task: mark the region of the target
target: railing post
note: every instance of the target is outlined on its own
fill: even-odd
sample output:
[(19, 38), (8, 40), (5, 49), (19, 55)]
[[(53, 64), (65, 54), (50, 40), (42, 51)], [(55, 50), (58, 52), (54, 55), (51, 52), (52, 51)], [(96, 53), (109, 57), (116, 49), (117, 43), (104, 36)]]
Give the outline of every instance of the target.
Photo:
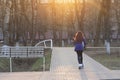
[(45, 71), (45, 55), (43, 53), (43, 71)]
[(10, 57), (10, 72), (12, 72), (12, 57)]
[(28, 56), (28, 46), (27, 48), (27, 58)]
[(51, 38), (51, 50), (53, 47), (53, 42)]
[(44, 45), (46, 49), (46, 45), (44, 40)]
[(10, 51), (6, 53), (10, 55), (11, 58), (11, 46), (9, 50), (10, 50)]
[(10, 56), (10, 72), (12, 72), (12, 62), (11, 51), (11, 47), (10, 50), (10, 54), (9, 52)]

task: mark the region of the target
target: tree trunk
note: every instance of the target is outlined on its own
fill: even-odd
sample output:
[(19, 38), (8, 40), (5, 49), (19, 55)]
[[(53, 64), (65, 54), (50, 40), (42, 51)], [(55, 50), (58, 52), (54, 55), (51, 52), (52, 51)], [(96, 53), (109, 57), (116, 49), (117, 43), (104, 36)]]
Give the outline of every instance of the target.
[(80, 4), (81, 6), (80, 1), (76, 0), (75, 1), (75, 9), (77, 20), (78, 26), (78, 30), (83, 31), (84, 22), (85, 12), (85, 0), (81, 1), (84, 3), (83, 4), (81, 11), (80, 10), (79, 6)]
[(54, 43), (56, 44), (57, 35), (56, 34), (56, 9), (55, 0), (53, 0), (52, 4), (53, 2), (52, 7), (52, 23), (53, 33)]
[(101, 3), (101, 9), (99, 13), (97, 26), (96, 30), (95, 43), (94, 45), (97, 46), (99, 46), (99, 40), (101, 39), (100, 36), (100, 31), (102, 26), (104, 26), (105, 32), (104, 31), (105, 35), (104, 36), (105, 40), (109, 41), (110, 39), (110, 28), (111, 30), (110, 23), (110, 10), (111, 4), (111, 0), (103, 0)]
[(111, 27), (110, 22), (110, 14), (111, 4), (111, 0), (103, 0), (105, 8), (104, 16), (104, 20), (105, 32), (105, 41), (106, 39), (109, 43), (110, 41), (110, 31)]
[(116, 19), (117, 19), (118, 31), (117, 38), (119, 42), (120, 29), (120, 4), (119, 6), (120, 2), (119, 0), (115, 0), (114, 2), (115, 8)]
[(4, 34), (3, 32), (4, 36), (4, 45), (9, 45), (9, 33), (8, 29), (9, 25), (10, 11), (10, 9), (11, 5), (9, 1), (7, 2), (6, 3), (7, 7), (6, 5), (6, 13), (4, 19), (4, 32), (3, 30)]

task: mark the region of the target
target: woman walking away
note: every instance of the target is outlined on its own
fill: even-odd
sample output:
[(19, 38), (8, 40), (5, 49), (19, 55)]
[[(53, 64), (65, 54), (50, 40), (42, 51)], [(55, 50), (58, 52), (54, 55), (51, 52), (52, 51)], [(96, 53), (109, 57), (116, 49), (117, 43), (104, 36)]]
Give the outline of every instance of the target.
[(83, 68), (83, 58), (82, 54), (84, 49), (86, 45), (85, 38), (82, 32), (80, 31), (76, 33), (74, 37), (75, 49), (75, 50), (77, 54), (78, 61), (79, 65), (79, 69)]

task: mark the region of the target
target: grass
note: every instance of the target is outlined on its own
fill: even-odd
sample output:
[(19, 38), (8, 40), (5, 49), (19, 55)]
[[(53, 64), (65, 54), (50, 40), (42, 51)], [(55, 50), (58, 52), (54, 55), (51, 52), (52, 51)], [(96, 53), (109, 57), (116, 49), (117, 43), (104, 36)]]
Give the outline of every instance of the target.
[(118, 52), (112, 52), (110, 55), (105, 53), (106, 52), (99, 52), (101, 51), (97, 52), (93, 51), (90, 51), (86, 52), (86, 54), (100, 63), (108, 68), (112, 70), (120, 70), (120, 55), (119, 57)]
[[(50, 70), (51, 57), (51, 53), (52, 53), (51, 49), (46, 49), (45, 52), (45, 70), (48, 71)], [(40, 58), (31, 66), (31, 70), (35, 70), (39, 69), (39, 66), (37, 65), (40, 65), (40, 66), (41, 71), (43, 69), (43, 65), (41, 65), (40, 64), (43, 64), (43, 59)]]
[(5, 58), (7, 59), (4, 58), (0, 58), (0, 72), (5, 72), (6, 70), (9, 71), (9, 59)]
[[(43, 59), (41, 58), (13, 58), (12, 60), (13, 72), (17, 72), (28, 71), (42, 71), (43, 69)], [(9, 59), (5, 58), (0, 58), (0, 72), (9, 72), (10, 71), (9, 68)], [(46, 66), (45, 70), (48, 71), (50, 69), (51, 57), (52, 50), (50, 49), (45, 49), (45, 55), (46, 65), (44, 66)]]

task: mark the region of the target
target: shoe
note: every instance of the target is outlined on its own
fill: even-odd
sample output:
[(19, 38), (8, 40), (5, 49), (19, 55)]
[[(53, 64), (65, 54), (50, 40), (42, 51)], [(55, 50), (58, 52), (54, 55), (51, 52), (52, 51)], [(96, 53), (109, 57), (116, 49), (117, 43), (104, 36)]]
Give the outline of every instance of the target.
[(83, 69), (84, 65), (83, 64), (79, 64), (79, 69)]
[(79, 66), (78, 69), (83, 69), (84, 67), (83, 66)]
[(77, 68), (80, 69), (82, 69), (82, 67)]

